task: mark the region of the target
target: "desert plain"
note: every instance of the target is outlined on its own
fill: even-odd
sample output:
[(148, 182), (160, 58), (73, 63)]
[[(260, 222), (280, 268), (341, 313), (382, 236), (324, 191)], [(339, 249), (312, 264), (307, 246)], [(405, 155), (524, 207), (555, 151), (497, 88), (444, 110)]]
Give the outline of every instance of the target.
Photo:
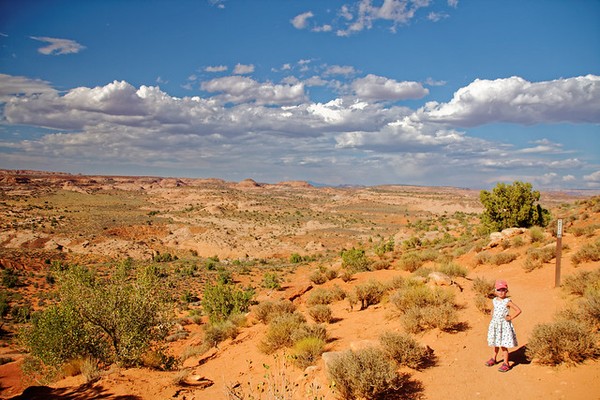
[[(408, 376), (406, 386), (391, 398), (422, 399), (479, 399), (498, 397), (514, 399), (600, 399), (600, 362), (596, 359), (554, 366), (542, 364), (527, 355), (528, 340), (537, 325), (552, 322), (558, 313), (577, 303), (578, 297), (556, 283), (556, 257), (531, 267), (530, 250), (556, 245), (556, 218), (562, 218), (561, 282), (581, 272), (600, 269), (597, 261), (573, 262), (573, 256), (584, 247), (597, 243), (600, 237), (600, 199), (594, 191), (542, 192), (540, 204), (551, 212), (553, 219), (540, 238), (527, 229), (478, 234), (479, 216), (483, 210), (477, 189), (391, 185), (368, 187), (322, 187), (299, 181), (265, 184), (249, 179), (239, 182), (210, 179), (78, 175), (33, 171), (0, 170), (0, 269), (17, 276), (17, 284), (5, 288), (12, 309), (28, 310), (32, 313), (49, 305), (55, 286), (46, 278), (53, 263), (88, 265), (109, 271), (114, 265), (127, 259), (145, 263), (159, 262), (166, 272), (165, 283), (172, 292), (177, 321), (166, 347), (177, 363), (170, 371), (142, 365), (135, 368), (104, 366), (91, 381), (77, 371), (68, 371), (50, 382), (23, 372), (21, 366), (28, 355), (18, 339), (18, 330), (28, 322), (10, 314), (2, 320), (0, 358), (0, 398), (11, 399), (258, 399), (335, 399), (340, 397), (328, 374), (325, 359), (319, 358), (308, 368), (300, 368), (289, 359), (291, 348), (267, 354), (260, 348), (269, 327), (256, 318), (256, 307), (263, 301), (290, 300), (309, 322), (310, 295), (320, 289), (337, 289), (349, 294), (366, 281), (389, 284), (396, 279), (419, 279), (453, 293), (459, 323), (452, 329), (431, 328), (412, 333), (417, 342), (431, 350), (432, 362), (422, 368), (399, 367), (398, 373)], [(364, 309), (345, 298), (329, 303), (333, 318), (325, 324), (328, 337), (324, 354), (375, 346), (383, 332), (407, 332), (400, 313), (388, 292)], [(507, 279), (512, 299), (524, 311), (514, 322), (520, 346), (511, 350), (511, 370), (504, 374), (483, 365), (492, 353), (485, 342), (490, 316), (482, 311), (474, 285), (475, 280), (491, 280)], [(204, 332), (208, 322), (200, 302), (205, 284), (215, 280), (219, 270), (228, 272), (237, 286), (255, 288), (254, 302), (237, 334), (214, 346), (205, 346)], [(342, 251), (361, 248), (374, 267), (342, 278)], [(444, 282), (432, 282), (429, 273), (449, 262), (465, 271)], [(431, 255), (413, 272), (403, 265), (403, 255), (413, 252)], [(324, 281), (314, 279), (317, 271), (336, 271)], [(277, 277), (278, 287), (265, 285), (265, 276)]]

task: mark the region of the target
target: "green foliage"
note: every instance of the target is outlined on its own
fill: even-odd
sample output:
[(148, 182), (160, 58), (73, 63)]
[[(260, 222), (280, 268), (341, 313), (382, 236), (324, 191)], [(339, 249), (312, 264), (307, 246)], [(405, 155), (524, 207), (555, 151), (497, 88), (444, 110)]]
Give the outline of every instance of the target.
[(1, 279), (2, 285), (7, 288), (14, 288), (20, 284), (20, 278), (18, 272), (11, 268), (7, 268), (3, 270), (2, 269)]
[(9, 314), (11, 308), (10, 306), (9, 297), (7, 292), (3, 290), (0, 290), (0, 320), (2, 319)]
[(360, 249), (353, 248), (349, 250), (342, 251), (341, 255), (342, 257), (342, 267), (347, 269), (352, 272), (368, 271), (370, 266), (371, 262), (366, 255), (364, 250)]
[(274, 273), (265, 273), (263, 277), (262, 283), (262, 287), (273, 290), (281, 290), (281, 279), (278, 274)]
[(172, 318), (167, 308), (167, 295), (161, 288), (160, 282), (153, 273), (144, 268), (136, 278), (128, 277), (118, 270), (107, 278), (103, 279), (84, 267), (75, 266), (59, 273), (57, 282), (59, 287), (60, 303), (35, 314), (31, 325), (21, 333), (21, 339), (33, 356), (48, 366), (54, 366), (76, 356), (93, 356), (106, 363), (116, 362), (126, 366), (139, 364), (144, 353), (164, 339), (171, 325)]
[(550, 215), (549, 211), (536, 204), (540, 198), (540, 192), (532, 190), (532, 184), (516, 181), (512, 184), (498, 183), (495, 188), (490, 192), (483, 189), (480, 193), (480, 200), (485, 209), (481, 219), (483, 224), (497, 231), (512, 227), (517, 227), (546, 226), (550, 219)]
[(388, 359), (382, 350), (375, 348), (366, 348), (355, 352), (347, 351), (339, 355), (328, 364), (328, 373), (342, 399), (374, 399), (393, 398), (406, 382), (406, 376), (397, 374), (395, 364)]
[(295, 365), (304, 370), (309, 366), (315, 364), (319, 359), (324, 350), (326, 342), (322, 339), (317, 337), (306, 337), (299, 340), (293, 346), (292, 360)]
[(304, 260), (302, 256), (297, 253), (292, 253), (290, 256), (290, 262), (295, 264), (300, 263)]
[(374, 251), (377, 256), (382, 257), (386, 253), (390, 252), (394, 250), (395, 245), (393, 237), (392, 237), (385, 241), (383, 240), (374, 247)]
[(225, 284), (218, 282), (215, 284), (206, 284), (203, 295), (202, 304), (203, 309), (213, 323), (226, 320), (232, 315), (247, 312), (249, 308), (251, 300), (254, 295), (254, 291), (250, 289), (243, 290), (238, 288), (233, 284)]
[(464, 267), (456, 263), (452, 262), (448, 262), (439, 266), (437, 270), (451, 277), (466, 277), (468, 274), (468, 270)]

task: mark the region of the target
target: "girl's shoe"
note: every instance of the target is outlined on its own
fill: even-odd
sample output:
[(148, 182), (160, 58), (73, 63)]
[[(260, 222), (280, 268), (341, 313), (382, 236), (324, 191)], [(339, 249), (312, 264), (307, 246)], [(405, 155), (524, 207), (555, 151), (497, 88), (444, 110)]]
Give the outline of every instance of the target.
[(498, 370), (501, 372), (505, 372), (509, 371), (510, 368), (508, 364), (504, 363), (503, 362), (501, 366), (500, 366)]
[(489, 367), (494, 366), (497, 362), (494, 358), (490, 358), (489, 360), (485, 362), (485, 365)]

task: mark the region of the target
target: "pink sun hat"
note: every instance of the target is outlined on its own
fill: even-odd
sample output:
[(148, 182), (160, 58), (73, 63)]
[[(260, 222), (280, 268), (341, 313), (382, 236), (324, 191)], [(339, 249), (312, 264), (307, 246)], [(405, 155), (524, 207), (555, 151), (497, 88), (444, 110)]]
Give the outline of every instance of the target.
[(496, 290), (503, 289), (508, 289), (508, 285), (506, 281), (504, 280), (497, 280), (495, 283), (495, 288)]

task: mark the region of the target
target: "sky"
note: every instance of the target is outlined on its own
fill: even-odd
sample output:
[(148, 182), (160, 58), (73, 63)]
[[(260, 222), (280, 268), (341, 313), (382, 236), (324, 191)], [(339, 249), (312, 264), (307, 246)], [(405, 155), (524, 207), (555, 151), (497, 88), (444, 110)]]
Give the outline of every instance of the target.
[(594, 0), (129, 0), (0, 0), (0, 168), (44, 170), (86, 174), (218, 178), (237, 182), (248, 178), (267, 183), (300, 180), (330, 185), (363, 185), (398, 184), (488, 189), (500, 182), (526, 181), (538, 189), (600, 189), (600, 1)]

